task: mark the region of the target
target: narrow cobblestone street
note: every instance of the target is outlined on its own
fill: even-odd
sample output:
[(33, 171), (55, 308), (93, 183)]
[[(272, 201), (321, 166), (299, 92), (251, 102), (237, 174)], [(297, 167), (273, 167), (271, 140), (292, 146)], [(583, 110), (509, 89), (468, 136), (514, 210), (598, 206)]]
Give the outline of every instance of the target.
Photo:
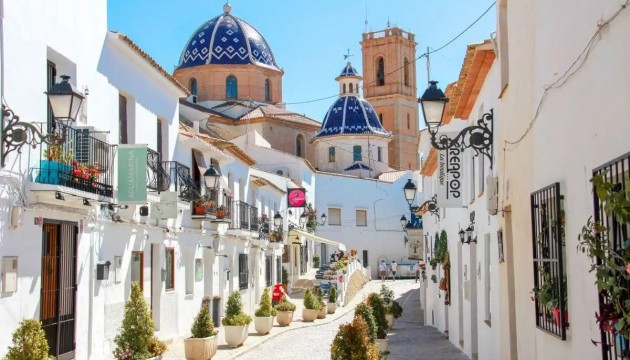
[[(390, 354), (387, 359), (422, 360), (426, 359), (457, 360), (469, 359), (451, 344), (434, 328), (422, 326), (418, 284), (411, 280), (394, 281), (385, 282), (395, 293), (396, 298), (404, 308), (403, 316), (397, 320), (392, 331), (388, 336)], [(329, 348), (340, 324), (351, 321), (354, 313), (351, 309), (370, 292), (378, 290), (382, 283), (378, 281), (370, 281), (345, 310), (346, 314), (328, 323), (317, 324), (293, 330), (280, 334), (239, 356), (238, 359), (251, 360), (267, 359), (282, 360), (294, 360), (298, 359), (321, 360), (331, 359)]]

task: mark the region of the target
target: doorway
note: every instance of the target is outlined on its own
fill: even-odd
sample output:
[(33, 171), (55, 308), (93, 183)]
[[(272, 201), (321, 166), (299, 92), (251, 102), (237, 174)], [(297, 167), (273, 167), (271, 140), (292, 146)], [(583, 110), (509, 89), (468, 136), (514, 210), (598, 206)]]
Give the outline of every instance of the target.
[(363, 267), (367, 267), (369, 265), (368, 260), (368, 250), (363, 250), (362, 254), (363, 260)]
[(42, 239), (42, 258), (40, 308), (40, 317), (45, 335), (49, 345), (49, 354), (59, 360), (74, 359), (76, 344), (75, 329), (76, 307), (76, 253), (78, 228), (77, 223), (51, 220), (46, 219), (43, 224)]

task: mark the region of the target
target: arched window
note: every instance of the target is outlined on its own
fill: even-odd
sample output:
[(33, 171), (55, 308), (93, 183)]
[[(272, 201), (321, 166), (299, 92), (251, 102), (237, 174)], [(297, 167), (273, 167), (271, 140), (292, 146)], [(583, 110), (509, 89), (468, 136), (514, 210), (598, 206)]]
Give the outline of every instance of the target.
[(271, 100), (271, 91), (270, 87), (271, 87), (270, 81), (271, 80), (267, 79), (265, 81), (265, 100), (266, 102), (270, 102)]
[(191, 78), (189, 84), (189, 89), (192, 95), (196, 97), (198, 94), (197, 80), (195, 78)]
[(410, 70), (409, 61), (406, 57), (404, 60), (404, 84), (405, 86), (409, 86), (409, 74)]
[(361, 161), (362, 159), (362, 148), (360, 145), (356, 145), (354, 146), (353, 147), (353, 161)]
[(382, 126), (383, 124), (383, 114), (381, 113), (379, 113), (379, 119)]
[(296, 141), (296, 156), (300, 157), (304, 157), (304, 138), (301, 134), (297, 136)]
[(379, 57), (376, 62), (377, 68), (376, 74), (377, 86), (382, 86), (385, 84), (384, 75), (385, 77), (384, 70), (384, 59), (381, 57)]
[(238, 97), (237, 80), (235, 76), (231, 75), (226, 78), (226, 98), (231, 99), (235, 99)]
[(350, 83), (349, 87), (350, 91), (350, 93), (353, 93), (354, 91), (354, 87), (353, 85), (355, 84), (351, 83)]
[(343, 87), (343, 94), (345, 94), (347, 92), (346, 85), (344, 82)]

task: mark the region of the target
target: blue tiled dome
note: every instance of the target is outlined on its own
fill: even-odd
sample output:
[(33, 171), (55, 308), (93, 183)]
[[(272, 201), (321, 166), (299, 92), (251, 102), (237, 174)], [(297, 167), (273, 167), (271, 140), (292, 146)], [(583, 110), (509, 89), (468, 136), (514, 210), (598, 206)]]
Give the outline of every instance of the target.
[(278, 69), (270, 47), (261, 34), (252, 26), (243, 20), (230, 14), (231, 6), (227, 3), (224, 7), (224, 13), (208, 21), (199, 27), (193, 34), (186, 45), (180, 58), (178, 69), (208, 64), (221, 64), (225, 65), (246, 64), (253, 64)]
[(344, 68), (339, 76), (342, 77), (347, 76), (360, 77), (360, 76), (357, 71), (351, 64), (349, 61)]
[(339, 98), (331, 107), (328, 111), (325, 117), (321, 128), (316, 136), (320, 137), (345, 134), (369, 134), (385, 136), (391, 136), (391, 133), (387, 132), (382, 126), (372, 106), (365, 100), (353, 95), (346, 95)]

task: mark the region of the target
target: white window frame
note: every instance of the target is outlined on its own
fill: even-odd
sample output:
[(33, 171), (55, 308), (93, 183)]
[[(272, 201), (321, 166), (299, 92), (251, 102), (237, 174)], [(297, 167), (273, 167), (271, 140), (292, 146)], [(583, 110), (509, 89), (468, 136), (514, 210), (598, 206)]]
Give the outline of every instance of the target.
[[(367, 209), (356, 209), (355, 211), (355, 215), (356, 219), (355, 222), (357, 227), (367, 227), (368, 219), (368, 213)], [(363, 224), (360, 224), (359, 221), (360, 220), (359, 215), (361, 212), (365, 214), (364, 220), (365, 220)]]
[[(328, 223), (326, 224), (333, 226), (341, 226), (341, 208), (333, 207), (329, 207), (328, 210)], [(334, 222), (333, 211), (339, 211), (339, 219), (338, 223), (336, 223)]]

